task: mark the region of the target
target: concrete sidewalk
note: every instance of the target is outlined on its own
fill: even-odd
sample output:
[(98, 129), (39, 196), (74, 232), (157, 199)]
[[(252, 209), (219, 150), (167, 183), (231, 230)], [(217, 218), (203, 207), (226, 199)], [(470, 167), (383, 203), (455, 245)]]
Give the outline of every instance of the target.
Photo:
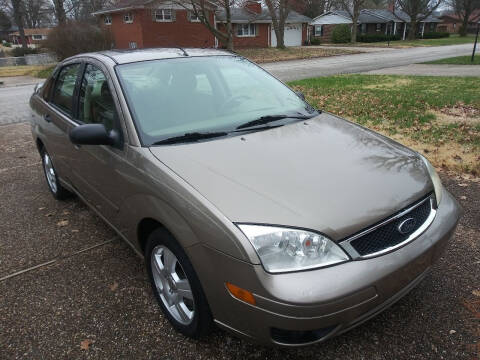
[(480, 65), (463, 65), (433, 64), (411, 64), (411, 65), (388, 68), (365, 72), (368, 74), (400, 75), (436, 76), (447, 76), (470, 77), (480, 77)]

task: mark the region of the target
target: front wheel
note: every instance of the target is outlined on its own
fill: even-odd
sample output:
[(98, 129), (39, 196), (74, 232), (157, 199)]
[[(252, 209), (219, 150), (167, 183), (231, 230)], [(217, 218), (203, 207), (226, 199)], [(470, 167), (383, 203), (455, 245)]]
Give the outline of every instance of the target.
[(200, 283), (191, 263), (182, 248), (168, 232), (163, 229), (156, 229), (149, 237), (145, 253), (146, 264), (153, 291), (164, 314), (176, 330), (189, 337), (196, 338), (208, 334), (212, 327), (212, 318), (208, 304)]
[(58, 200), (64, 200), (73, 194), (63, 187), (59, 180), (52, 162), (51, 158), (44, 148), (41, 151), (42, 162), (44, 174), (50, 191), (54, 197)]

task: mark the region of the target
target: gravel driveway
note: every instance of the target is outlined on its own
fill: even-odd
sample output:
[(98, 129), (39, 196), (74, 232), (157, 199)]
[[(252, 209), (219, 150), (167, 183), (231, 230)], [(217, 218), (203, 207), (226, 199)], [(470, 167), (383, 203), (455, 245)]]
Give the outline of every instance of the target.
[[(473, 359), (480, 356), (480, 244), (480, 181), (444, 176), (444, 183), (460, 200), (466, 211), (456, 234), (445, 255), (421, 284), (393, 307), (361, 326), (326, 343), (299, 349), (278, 349), (259, 347), (218, 331), (202, 341), (193, 341), (176, 334), (162, 315), (152, 295), (142, 260), (78, 199), (56, 202), (48, 192), (28, 124), (0, 125), (0, 294), (0, 359), (26, 358), (31, 359), (88, 358), (114, 359), (123, 358), (179, 359)], [(24, 273), (17, 273), (39, 264), (45, 264)]]

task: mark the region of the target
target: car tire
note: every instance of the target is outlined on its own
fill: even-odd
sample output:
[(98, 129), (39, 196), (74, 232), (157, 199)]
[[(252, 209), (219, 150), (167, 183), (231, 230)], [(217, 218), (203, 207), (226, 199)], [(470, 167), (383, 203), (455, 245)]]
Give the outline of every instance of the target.
[(42, 166), (44, 174), (46, 179), (47, 185), (54, 198), (58, 200), (64, 200), (74, 195), (64, 187), (62, 185), (59, 180), (51, 159), (47, 151), (44, 148), (40, 150), (40, 154), (42, 159)]
[(148, 238), (145, 250), (145, 261), (153, 292), (165, 316), (176, 330), (188, 337), (197, 338), (204, 336), (211, 332), (213, 325), (212, 316), (205, 296), (199, 280), (193, 267), (184, 250), (168, 231), (162, 228), (158, 228), (152, 232)]

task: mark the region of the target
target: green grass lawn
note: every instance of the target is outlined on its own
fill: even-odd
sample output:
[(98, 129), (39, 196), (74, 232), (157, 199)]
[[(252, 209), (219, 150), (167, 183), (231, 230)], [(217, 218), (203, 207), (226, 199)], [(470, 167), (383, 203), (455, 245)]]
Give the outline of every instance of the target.
[(312, 105), (344, 117), (385, 134), (423, 153), (432, 160), (437, 167), (476, 175), (480, 175), (480, 81), (474, 78), (394, 76), (372, 75), (342, 75), (336, 76), (303, 80), (289, 83), (294, 89), (302, 91)]
[(475, 56), (473, 64), (471, 61), (471, 56), (463, 56), (447, 58), (429, 62), (424, 63), (427, 64), (444, 64), (465, 65), (480, 65), (480, 53)]

